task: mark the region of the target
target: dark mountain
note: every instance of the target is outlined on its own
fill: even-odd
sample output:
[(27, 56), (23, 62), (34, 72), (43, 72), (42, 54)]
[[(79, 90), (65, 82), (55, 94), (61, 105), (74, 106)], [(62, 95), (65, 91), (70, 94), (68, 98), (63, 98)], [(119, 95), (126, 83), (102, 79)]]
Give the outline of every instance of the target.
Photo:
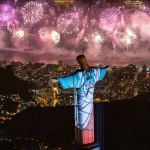
[(30, 89), (33, 87), (25, 81), (22, 80), (16, 77), (14, 74), (11, 66), (7, 66), (6, 69), (0, 68), (0, 94), (3, 95), (19, 94), (20, 98), (26, 101), (32, 100), (31, 94), (29, 93), (29, 89)]
[[(124, 100), (113, 102), (108, 103), (104, 103), (103, 107), (104, 109), (104, 121), (103, 119), (104, 125), (104, 144), (105, 150), (115, 149), (117, 150), (124, 149), (133, 150), (131, 149), (141, 150), (144, 146), (144, 150), (148, 150), (147, 148), (150, 144), (149, 140), (150, 138), (150, 97), (150, 93), (145, 93), (129, 100)], [(13, 117), (11, 121), (7, 121), (4, 125), (4, 132), (7, 137), (11, 137), (24, 136), (33, 137), (39, 140), (43, 141), (51, 147), (55, 147), (56, 145), (60, 145), (63, 147), (71, 146), (74, 139), (74, 109), (73, 105), (68, 107), (43, 108), (30, 108), (25, 110)], [(102, 103), (97, 103), (94, 105), (99, 105)], [(101, 111), (98, 109), (97, 113)], [(99, 134), (101, 137), (101, 131)], [(67, 148), (64, 149), (67, 150)]]
[(11, 121), (9, 121), (5, 122), (4, 126), (5, 136), (12, 138), (15, 137), (25, 137), (25, 136), (34, 138), (40, 141), (43, 141), (51, 147), (55, 147), (57, 145), (63, 145), (67, 143), (67, 147), (68, 145), (70, 146), (73, 140), (74, 136), (74, 111), (72, 106), (69, 107), (65, 107), (45, 108), (29, 108), (25, 110), (13, 117)]

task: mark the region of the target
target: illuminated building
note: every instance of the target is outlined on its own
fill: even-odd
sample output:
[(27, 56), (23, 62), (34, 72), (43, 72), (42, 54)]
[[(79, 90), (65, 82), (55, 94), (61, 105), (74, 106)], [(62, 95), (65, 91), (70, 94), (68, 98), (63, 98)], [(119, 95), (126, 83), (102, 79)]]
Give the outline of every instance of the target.
[(63, 62), (62, 61), (58, 61), (58, 65), (63, 66)]
[(142, 1), (138, 0), (125, 0), (124, 3), (125, 6), (128, 7), (139, 7), (143, 6), (144, 3)]
[(75, 1), (73, 0), (54, 0), (55, 3), (73, 3)]
[(68, 5), (73, 3), (75, 0), (54, 0), (54, 3), (57, 4), (66, 4), (67, 7)]
[(55, 107), (58, 102), (57, 98), (57, 94), (58, 90), (57, 87), (54, 87), (53, 90), (53, 96), (54, 100), (53, 103), (53, 107)]

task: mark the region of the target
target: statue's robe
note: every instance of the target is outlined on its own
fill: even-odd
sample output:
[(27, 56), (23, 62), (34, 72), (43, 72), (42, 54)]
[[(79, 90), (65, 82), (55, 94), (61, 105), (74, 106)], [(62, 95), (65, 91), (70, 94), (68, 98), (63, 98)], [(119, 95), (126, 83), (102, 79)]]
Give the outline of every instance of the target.
[(65, 77), (59, 78), (57, 79), (60, 83), (63, 89), (75, 88), (74, 89), (74, 97), (75, 103), (74, 101), (75, 113), (75, 142), (79, 144), (89, 144), (94, 142), (94, 112), (93, 103), (94, 87), (96, 82), (100, 80), (103, 80), (105, 76), (107, 68), (101, 68), (91, 67), (90, 70), (90, 74), (89, 74), (84, 70), (79, 70), (73, 74)]

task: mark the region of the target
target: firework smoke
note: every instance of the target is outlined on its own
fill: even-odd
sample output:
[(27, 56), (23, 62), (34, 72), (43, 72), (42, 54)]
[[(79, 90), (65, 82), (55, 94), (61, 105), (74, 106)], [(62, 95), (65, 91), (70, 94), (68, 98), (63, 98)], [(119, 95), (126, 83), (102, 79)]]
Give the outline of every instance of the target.
[(96, 64), (102, 62), (111, 64), (118, 64), (116, 63), (124, 64), (133, 63), (140, 64), (142, 63), (150, 65), (149, 57), (150, 55), (150, 9), (147, 7), (135, 8), (129, 9), (112, 7), (104, 9), (96, 9), (96, 6), (89, 8), (82, 6), (74, 6), (71, 10), (66, 12), (45, 3), (28, 2), (21, 8), (13, 8), (7, 4), (0, 5), (0, 15), (1, 19), (0, 24), (0, 47), (5, 53), (1, 53), (1, 57), (9, 60), (18, 58), (29, 61), (41, 61), (50, 62), (55, 59), (56, 60), (60, 59), (69, 63), (79, 54), (85, 54), (88, 58), (89, 61)]

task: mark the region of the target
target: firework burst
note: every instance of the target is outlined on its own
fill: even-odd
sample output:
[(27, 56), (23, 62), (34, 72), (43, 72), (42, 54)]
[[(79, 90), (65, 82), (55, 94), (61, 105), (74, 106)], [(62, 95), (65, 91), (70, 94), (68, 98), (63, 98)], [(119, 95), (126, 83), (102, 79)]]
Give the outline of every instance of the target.
[(13, 38), (15, 38), (20, 39), (20, 40), (25, 38), (26, 34), (26, 31), (24, 29), (20, 28), (16, 29), (14, 29), (13, 34)]
[(149, 15), (145, 12), (136, 11), (136, 12), (132, 14), (131, 21), (132, 25), (131, 23), (133, 29), (134, 28), (141, 28), (139, 29), (143, 28), (146, 28), (147, 26), (148, 23), (149, 25)]
[(122, 17), (120, 16), (122, 15), (120, 9), (112, 7), (113, 8), (108, 8), (102, 12), (102, 14), (100, 16), (100, 28), (107, 32), (111, 33), (112, 32), (115, 30), (121, 21)]
[(4, 4), (2, 5), (0, 5), (0, 25), (3, 26), (7, 26), (15, 17), (15, 13), (11, 6)]
[(84, 27), (81, 31), (82, 32), (79, 32), (78, 36), (77, 34), (76, 42), (79, 42), (81, 40), (85, 33), (85, 29)]
[(126, 34), (130, 37), (134, 39), (136, 38), (136, 35), (131, 29), (127, 28), (126, 30)]
[(53, 30), (51, 33), (51, 37), (52, 41), (56, 44), (58, 44), (60, 40), (60, 36), (59, 33)]
[(51, 37), (51, 29), (48, 27), (43, 27), (38, 31), (40, 39), (44, 42), (46, 42), (50, 41)]
[(143, 6), (139, 8), (139, 11), (147, 13), (149, 16), (150, 14), (150, 8), (145, 6)]
[(103, 43), (104, 39), (104, 37), (101, 33), (95, 32), (96, 33), (92, 33), (91, 36), (91, 41), (96, 44), (100, 44)]
[(123, 42), (126, 47), (128, 47), (132, 45), (133, 41), (131, 37), (127, 35), (124, 35)]
[(42, 18), (44, 11), (44, 9), (41, 3), (33, 2), (30, 2), (26, 3), (22, 9), (22, 14), (24, 21), (25, 25), (27, 23), (33, 24), (38, 22)]
[(57, 22), (57, 26), (61, 33), (66, 35), (70, 35), (79, 31), (80, 22), (79, 18), (78, 13), (66, 13), (62, 14), (58, 17)]

